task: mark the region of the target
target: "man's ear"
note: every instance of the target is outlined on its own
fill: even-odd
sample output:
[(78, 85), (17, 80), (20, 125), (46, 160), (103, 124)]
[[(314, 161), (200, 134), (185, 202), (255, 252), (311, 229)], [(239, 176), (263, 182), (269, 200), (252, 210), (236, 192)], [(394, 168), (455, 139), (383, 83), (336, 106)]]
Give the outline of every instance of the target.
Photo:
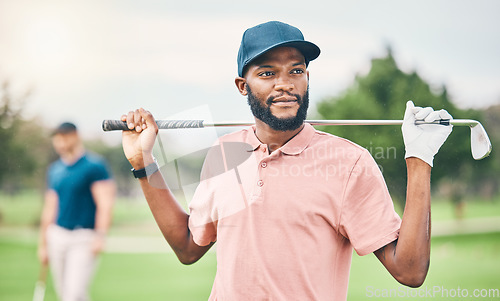
[(246, 79), (242, 77), (236, 77), (235, 79), (235, 83), (241, 95), (246, 96), (248, 93), (246, 87)]

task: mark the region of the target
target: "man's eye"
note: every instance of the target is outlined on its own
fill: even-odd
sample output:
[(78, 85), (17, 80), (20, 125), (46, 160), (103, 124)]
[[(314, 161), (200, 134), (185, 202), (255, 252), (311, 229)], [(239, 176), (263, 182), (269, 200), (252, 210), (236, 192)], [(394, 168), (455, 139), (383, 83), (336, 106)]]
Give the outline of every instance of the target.
[(265, 71), (259, 74), (261, 76), (272, 76), (274, 73), (270, 71)]
[(303, 74), (304, 72), (304, 70), (302, 69), (295, 69), (290, 73), (295, 74)]

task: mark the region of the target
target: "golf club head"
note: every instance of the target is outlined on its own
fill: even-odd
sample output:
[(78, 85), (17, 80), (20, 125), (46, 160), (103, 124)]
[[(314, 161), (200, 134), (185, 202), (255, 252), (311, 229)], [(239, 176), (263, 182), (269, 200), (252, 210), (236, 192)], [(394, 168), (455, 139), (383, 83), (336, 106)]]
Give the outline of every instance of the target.
[(475, 160), (480, 160), (488, 156), (492, 150), (492, 146), (489, 138), (484, 128), (478, 121), (476, 125), (471, 125), (471, 149), (472, 155)]

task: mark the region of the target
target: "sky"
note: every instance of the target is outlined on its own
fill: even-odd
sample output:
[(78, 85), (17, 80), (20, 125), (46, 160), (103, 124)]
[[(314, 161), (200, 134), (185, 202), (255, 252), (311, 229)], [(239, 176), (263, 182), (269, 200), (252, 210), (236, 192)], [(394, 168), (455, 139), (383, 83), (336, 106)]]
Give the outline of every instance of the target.
[(103, 137), (111, 142), (117, 139), (117, 133), (102, 133), (101, 126), (102, 119), (118, 119), (123, 114), (140, 107), (150, 110), (157, 119), (176, 116), (217, 120), (253, 120), (245, 98), (239, 94), (234, 83), (236, 75), (236, 56), (244, 29), (271, 20), (279, 20), (300, 28), (306, 39), (318, 45), (322, 51), (320, 57), (309, 64), (311, 111), (316, 103), (329, 96), (337, 96), (353, 83), (355, 75), (368, 72), (371, 58), (385, 56), (387, 45), (391, 45), (397, 64), (406, 72), (416, 71), (434, 87), (446, 86), (453, 102), (463, 108), (485, 108), (500, 102), (500, 1), (490, 0), (430, 0), (408, 1), (392, 0), (336, 1), (313, 0), (305, 1), (238, 1), (226, 0), (204, 1), (157, 1), (147, 0), (95, 1), (72, 1), (0, 0), (0, 81), (9, 80), (14, 95), (20, 95), (29, 89), (33, 90), (26, 107), (26, 117), (38, 116), (45, 127), (53, 127), (64, 121), (74, 121), (86, 137)]

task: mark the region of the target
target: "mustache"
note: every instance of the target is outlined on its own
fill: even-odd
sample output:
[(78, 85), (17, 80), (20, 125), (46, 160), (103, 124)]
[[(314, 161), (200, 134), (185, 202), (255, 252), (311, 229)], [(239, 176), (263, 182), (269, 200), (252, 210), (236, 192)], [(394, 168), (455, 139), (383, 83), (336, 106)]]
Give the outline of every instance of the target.
[(266, 100), (266, 104), (270, 106), (273, 103), (274, 99), (285, 96), (286, 95), (292, 97), (293, 97), (297, 100), (298, 104), (302, 104), (302, 99), (300, 95), (299, 94), (295, 94), (287, 92), (285, 92), (275, 96), (271, 96)]

